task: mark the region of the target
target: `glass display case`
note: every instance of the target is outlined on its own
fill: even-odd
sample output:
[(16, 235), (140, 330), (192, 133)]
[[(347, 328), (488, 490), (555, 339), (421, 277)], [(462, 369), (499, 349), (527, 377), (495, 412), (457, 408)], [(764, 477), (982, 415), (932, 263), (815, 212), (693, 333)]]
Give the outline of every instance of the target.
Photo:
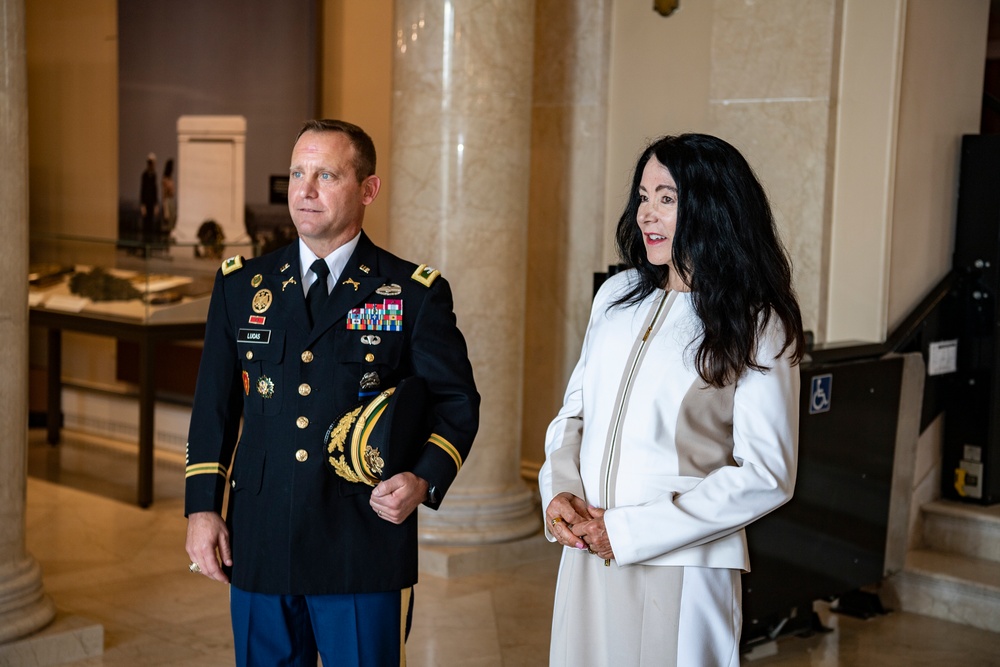
[(152, 324), (205, 322), (215, 274), (224, 258), (238, 254), (248, 257), (254, 256), (255, 250), (252, 244), (207, 246), (201, 244), (151, 243), (60, 234), (56, 235), (32, 235), (30, 245), (29, 274), (29, 306), (34, 310), (74, 313), (103, 319)]
[(157, 367), (163, 360), (157, 357), (158, 344), (202, 340), (215, 275), (224, 258), (239, 254), (249, 257), (255, 255), (253, 245), (160, 244), (66, 235), (36, 235), (31, 237), (29, 265), (29, 323), (47, 331), (46, 423), (48, 443), (58, 444), (63, 421), (62, 402), (62, 334), (67, 331), (104, 336), (134, 344), (137, 350), (137, 376), (139, 412), (138, 441), (137, 504), (147, 508), (153, 501), (153, 457)]

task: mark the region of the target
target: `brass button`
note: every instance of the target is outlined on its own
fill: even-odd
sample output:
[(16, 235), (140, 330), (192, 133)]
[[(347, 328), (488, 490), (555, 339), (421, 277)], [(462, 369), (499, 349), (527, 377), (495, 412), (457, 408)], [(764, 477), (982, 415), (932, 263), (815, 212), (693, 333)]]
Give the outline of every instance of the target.
[(253, 357), (253, 352), (254, 351), (248, 350), (245, 355), (247, 360), (251, 360)]
[(303, 416), (299, 416), (296, 421), (297, 428), (303, 429), (307, 428), (309, 424), (309, 419)]
[(295, 457), (298, 462), (305, 462), (308, 458), (308, 453), (305, 449), (300, 449), (295, 453)]
[(305, 350), (301, 355), (301, 360), (305, 363), (309, 363), (313, 361), (314, 357), (313, 353), (309, 350)]
[(308, 396), (311, 392), (311, 386), (306, 383), (301, 383), (298, 388), (298, 393), (302, 396)]
[(368, 353), (365, 357), (365, 361), (371, 363), (369, 362), (373, 362), (375, 358), (373, 354), (372, 353)]
[(236, 487), (236, 480), (234, 479), (232, 479), (230, 483), (231, 484), (231, 488), (235, 489)]

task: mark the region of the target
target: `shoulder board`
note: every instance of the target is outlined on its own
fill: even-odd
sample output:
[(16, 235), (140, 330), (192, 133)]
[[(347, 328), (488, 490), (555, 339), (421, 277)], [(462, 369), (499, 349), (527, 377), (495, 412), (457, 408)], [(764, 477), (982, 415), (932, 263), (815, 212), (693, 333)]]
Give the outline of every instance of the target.
[(439, 270), (436, 269), (425, 264), (421, 264), (411, 276), (411, 279), (429, 288), (435, 280), (441, 275)]
[(223, 275), (227, 275), (242, 268), (243, 264), (243, 256), (237, 255), (226, 259), (222, 263), (221, 268)]

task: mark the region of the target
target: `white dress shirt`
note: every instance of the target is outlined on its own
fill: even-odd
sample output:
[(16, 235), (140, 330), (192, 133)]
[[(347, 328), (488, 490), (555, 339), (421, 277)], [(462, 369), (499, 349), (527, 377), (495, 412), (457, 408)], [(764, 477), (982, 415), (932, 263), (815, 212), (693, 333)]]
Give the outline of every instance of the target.
[[(324, 258), (330, 270), (330, 274), (327, 277), (327, 294), (331, 292), (358, 243), (360, 236), (360, 232), (355, 237), (335, 250), (331, 254)], [(313, 263), (319, 257), (308, 248), (300, 237), (299, 242), (299, 249), (302, 285), (304, 294), (308, 294), (309, 289), (318, 276), (310, 269)]]

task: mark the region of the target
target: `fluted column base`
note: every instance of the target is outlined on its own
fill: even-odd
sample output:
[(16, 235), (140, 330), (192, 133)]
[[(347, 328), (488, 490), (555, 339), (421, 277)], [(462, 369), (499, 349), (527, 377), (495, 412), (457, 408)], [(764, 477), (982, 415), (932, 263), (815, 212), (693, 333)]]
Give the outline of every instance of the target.
[(4, 643), (24, 636), (39, 630), (52, 621), (55, 615), (55, 608), (50, 598), (44, 594), (40, 567), (32, 557), (27, 558), (0, 572), (0, 643)]
[(421, 544), (458, 546), (492, 544), (517, 540), (538, 532), (540, 526), (538, 506), (532, 493), (522, 482), (493, 492), (475, 488), (452, 488), (439, 511), (434, 511), (421, 506), (419, 537)]

